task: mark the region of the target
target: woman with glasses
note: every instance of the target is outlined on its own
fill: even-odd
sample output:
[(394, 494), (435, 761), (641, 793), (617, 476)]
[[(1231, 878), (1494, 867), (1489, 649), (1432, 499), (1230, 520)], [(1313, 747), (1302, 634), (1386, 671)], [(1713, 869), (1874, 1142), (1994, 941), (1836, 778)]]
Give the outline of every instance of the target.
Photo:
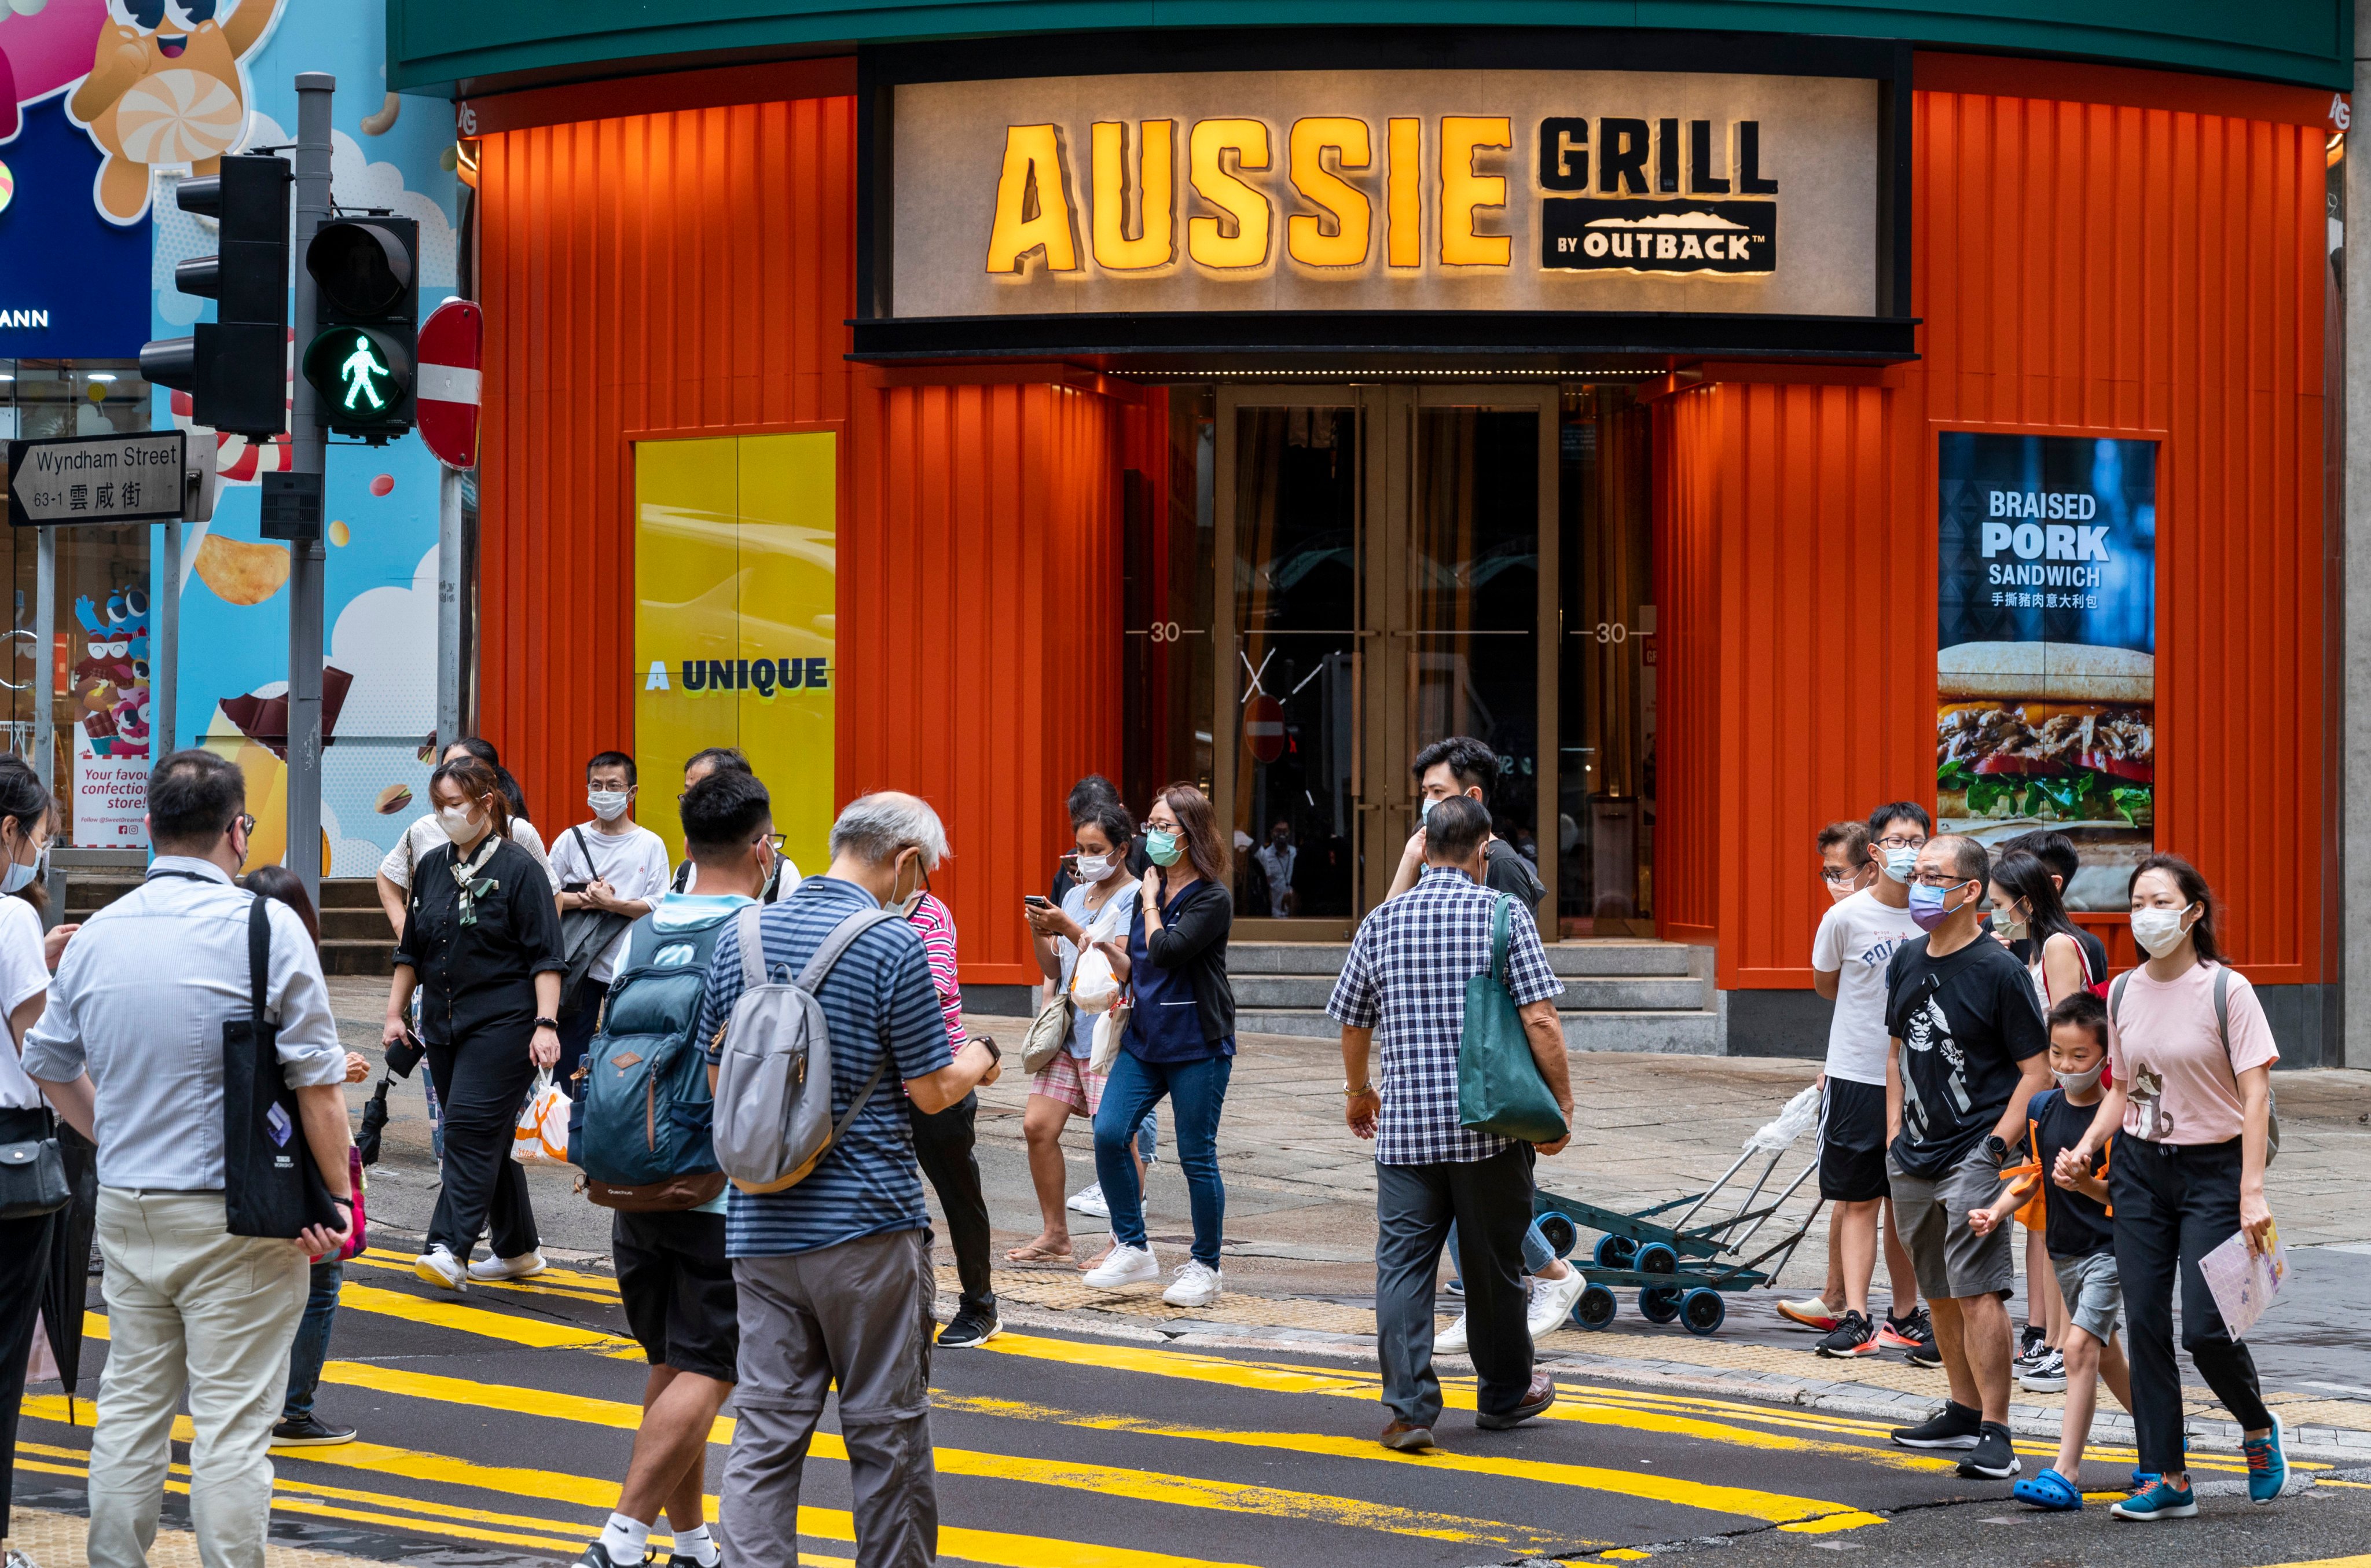
[[(509, 1158), (515, 1120), (539, 1069), (552, 1068), (561, 1055), (556, 1017), (565, 961), (555, 897), (542, 866), (510, 836), (508, 802), (492, 769), (467, 755), (441, 765), (431, 778), (431, 798), (447, 842), (423, 855), (414, 874), (382, 1036), (391, 1048), (407, 1038), (406, 1011), (416, 986), (422, 990), (421, 1032), (444, 1114), (441, 1192), (415, 1273), (430, 1283), (463, 1290), (468, 1281), (526, 1277), (545, 1268), (523, 1168)], [(475, 1239), (492, 1214), (492, 1258), (469, 1262)]]

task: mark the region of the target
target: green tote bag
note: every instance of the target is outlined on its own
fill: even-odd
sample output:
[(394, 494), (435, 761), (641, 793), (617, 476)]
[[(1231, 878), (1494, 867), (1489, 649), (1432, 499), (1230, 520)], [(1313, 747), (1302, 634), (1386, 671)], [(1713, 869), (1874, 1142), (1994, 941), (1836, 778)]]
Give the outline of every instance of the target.
[(1490, 968), (1467, 979), (1459, 1057), (1460, 1121), (1464, 1128), (1528, 1143), (1548, 1144), (1567, 1136), (1567, 1124), (1534, 1061), (1522, 1022), (1506, 983), (1511, 901), (1504, 894), (1498, 895), (1493, 917)]

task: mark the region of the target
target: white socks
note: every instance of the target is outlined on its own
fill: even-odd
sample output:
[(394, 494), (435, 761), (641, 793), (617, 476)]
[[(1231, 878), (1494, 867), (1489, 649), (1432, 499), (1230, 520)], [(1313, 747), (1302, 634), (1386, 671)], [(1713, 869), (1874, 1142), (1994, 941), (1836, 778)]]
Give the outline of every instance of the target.
[(644, 1559), (652, 1526), (613, 1511), (601, 1533), (600, 1541), (613, 1563), (622, 1568), (638, 1568)]
[(709, 1528), (704, 1525), (688, 1531), (676, 1531), (674, 1538), (674, 1554), (692, 1556), (703, 1568), (716, 1568), (721, 1562), (721, 1551), (712, 1539)]

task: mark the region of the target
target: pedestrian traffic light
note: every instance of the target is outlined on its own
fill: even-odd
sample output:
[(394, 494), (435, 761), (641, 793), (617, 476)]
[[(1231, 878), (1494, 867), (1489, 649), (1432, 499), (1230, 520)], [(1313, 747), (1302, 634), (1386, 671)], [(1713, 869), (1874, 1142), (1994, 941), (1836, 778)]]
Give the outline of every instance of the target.
[(419, 240), (417, 220), (374, 214), (342, 219), (322, 225), (306, 247), (306, 266), (318, 286), (315, 332), (302, 358), (302, 372), (317, 394), (322, 422), (336, 432), (363, 435), (376, 444), (411, 429), (414, 420)]
[(145, 380), (191, 394), (193, 422), (261, 442), (285, 430), (287, 399), (290, 165), (275, 156), (246, 155), (222, 157), (219, 174), (180, 180), (176, 199), (181, 210), (216, 219), (221, 251), (179, 263), (174, 275), (179, 291), (217, 300), (216, 321), (196, 325), (192, 336), (148, 342), (140, 352), (140, 369)]

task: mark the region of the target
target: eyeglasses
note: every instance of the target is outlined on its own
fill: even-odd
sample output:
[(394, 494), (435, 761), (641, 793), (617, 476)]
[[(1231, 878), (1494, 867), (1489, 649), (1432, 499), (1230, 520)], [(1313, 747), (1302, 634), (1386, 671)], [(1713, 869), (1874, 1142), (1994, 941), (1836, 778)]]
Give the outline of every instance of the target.
[(769, 832), (760, 835), (751, 841), (753, 846), (761, 841), (769, 844), (777, 855), (782, 854), (786, 844), (786, 835), (781, 832)]
[[(257, 824), (257, 820), (252, 814), (241, 813), (228, 826), (238, 826), (243, 832), (251, 836)], [(226, 832), (229, 831), (226, 825)]]
[(1917, 876), (1914, 880), (1915, 885), (1932, 889), (1947, 890), (1965, 884), (1974, 879), (1944, 874)]
[(1823, 881), (1832, 885), (1839, 885), (1850, 882), (1858, 879), (1862, 872), (1858, 868), (1840, 870), (1833, 868), (1824, 868), (1822, 873)]
[(1890, 850), (1902, 849), (1922, 849), (1928, 840), (1924, 836), (1890, 836), (1875, 841), (1878, 847)]

